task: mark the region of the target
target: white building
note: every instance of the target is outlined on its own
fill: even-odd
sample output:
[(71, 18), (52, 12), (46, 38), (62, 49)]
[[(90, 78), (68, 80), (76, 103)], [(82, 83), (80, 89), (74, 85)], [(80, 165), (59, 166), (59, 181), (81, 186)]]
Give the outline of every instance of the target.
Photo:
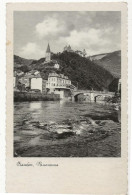
[(13, 86), (15, 89), (16, 85), (16, 76), (13, 76)]
[(61, 95), (60, 96), (60, 98), (64, 98), (64, 96), (68, 96), (69, 95), (68, 93), (70, 92), (71, 80), (70, 81), (68, 77), (63, 75), (64, 74), (50, 73), (49, 72), (48, 80), (46, 84), (46, 88), (49, 89), (49, 93), (53, 93)]
[(54, 68), (59, 69), (59, 67), (60, 67), (58, 63), (55, 63), (54, 66)]
[(30, 88), (33, 89), (39, 89), (42, 93), (42, 78), (40, 77), (32, 77), (30, 83)]
[(71, 84), (71, 82), (68, 77), (63, 75), (64, 74), (50, 73), (49, 72), (48, 80), (46, 86), (46, 88), (48, 88), (52, 90), (52, 89), (57, 88), (68, 88)]

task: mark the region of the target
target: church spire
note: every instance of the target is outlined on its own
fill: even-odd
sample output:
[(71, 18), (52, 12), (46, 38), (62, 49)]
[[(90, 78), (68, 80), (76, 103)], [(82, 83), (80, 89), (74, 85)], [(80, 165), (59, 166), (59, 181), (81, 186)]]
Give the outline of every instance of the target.
[(50, 49), (49, 42), (47, 48), (46, 53), (50, 53)]
[(51, 60), (51, 55), (50, 46), (48, 42), (47, 50), (46, 51), (45, 60), (46, 62), (50, 62)]

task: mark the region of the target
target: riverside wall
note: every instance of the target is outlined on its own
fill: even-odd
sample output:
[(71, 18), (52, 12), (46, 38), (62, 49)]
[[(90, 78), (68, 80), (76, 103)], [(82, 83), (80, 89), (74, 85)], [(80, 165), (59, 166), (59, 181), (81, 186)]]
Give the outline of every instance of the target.
[(28, 101), (55, 101), (60, 100), (60, 95), (56, 94), (46, 94), (40, 93), (24, 92), (14, 92), (14, 100), (15, 102)]

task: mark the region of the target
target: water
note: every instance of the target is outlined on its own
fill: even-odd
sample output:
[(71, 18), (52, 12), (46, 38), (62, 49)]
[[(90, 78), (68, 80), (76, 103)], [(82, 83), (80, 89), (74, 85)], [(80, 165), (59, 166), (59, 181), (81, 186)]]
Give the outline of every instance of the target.
[[(16, 156), (72, 156), (81, 156), (83, 153), (83, 156), (89, 156), (84, 149), (85, 153), (81, 152), (80, 155), (76, 150), (76, 149), (69, 151), (67, 149), (70, 145), (72, 143), (88, 141), (100, 139), (104, 137), (108, 136), (109, 132), (112, 132), (116, 130), (120, 130), (119, 115), (120, 115), (118, 111), (114, 109), (112, 105), (101, 103), (76, 102), (66, 101), (62, 101), (24, 102), (18, 102), (14, 103), (14, 152)], [(120, 140), (115, 140), (116, 144)], [(52, 145), (52, 151), (50, 148)], [(92, 156), (94, 155), (92, 152)]]
[(38, 120), (41, 122), (49, 123), (50, 121), (59, 122), (60, 122), (66, 119), (79, 119), (81, 115), (88, 114), (111, 113), (115, 110), (112, 109), (114, 108), (109, 105), (93, 103), (79, 103), (67, 101), (52, 101), (54, 102), (48, 101), (45, 101), (41, 102), (22, 102), (18, 103), (18, 102), (14, 104), (14, 108), (15, 118), (14, 117), (15, 122), (24, 118), (28, 115), (29, 116), (33, 119), (31, 120)]

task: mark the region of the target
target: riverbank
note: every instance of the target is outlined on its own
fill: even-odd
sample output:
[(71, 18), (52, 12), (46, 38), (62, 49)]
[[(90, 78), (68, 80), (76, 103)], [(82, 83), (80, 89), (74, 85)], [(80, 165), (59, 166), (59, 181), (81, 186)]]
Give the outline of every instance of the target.
[(16, 102), (31, 101), (56, 101), (60, 100), (60, 96), (57, 94), (45, 94), (38, 92), (39, 93), (27, 92), (14, 92), (14, 101)]
[[(25, 109), (22, 111), (24, 105), (20, 105), (20, 112), (15, 113), (17, 117), (14, 124), (14, 156), (17, 157), (120, 157), (121, 153), (121, 128), (120, 117), (116, 111), (111, 107), (107, 105), (89, 104), (78, 104), (70, 102), (64, 104), (60, 104), (59, 102), (50, 104), (50, 102), (44, 102), (39, 105), (37, 111), (34, 103), (29, 105), (31, 106), (26, 111), (26, 116), (24, 115)], [(39, 109), (41, 104), (42, 110)], [(57, 111), (57, 115), (53, 113)], [(31, 113), (32, 109), (33, 111), (32, 116)], [(43, 115), (42, 112), (47, 114)], [(27, 112), (29, 110), (30, 108), (30, 112)]]

